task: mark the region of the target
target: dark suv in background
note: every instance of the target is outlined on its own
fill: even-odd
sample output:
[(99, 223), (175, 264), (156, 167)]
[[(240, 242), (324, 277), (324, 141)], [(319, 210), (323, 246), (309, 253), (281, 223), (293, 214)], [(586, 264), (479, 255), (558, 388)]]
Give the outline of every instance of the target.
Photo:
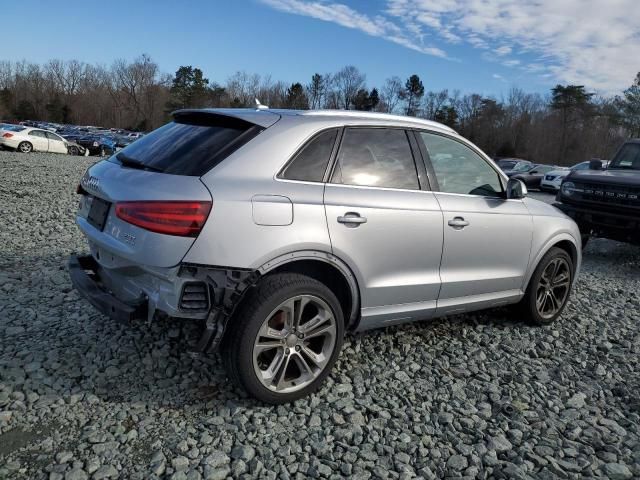
[(602, 161), (591, 161), (589, 170), (574, 170), (565, 179), (558, 194), (556, 206), (575, 220), (580, 229), (584, 246), (590, 236), (597, 236), (640, 245), (640, 138), (623, 143), (606, 170), (602, 170)]

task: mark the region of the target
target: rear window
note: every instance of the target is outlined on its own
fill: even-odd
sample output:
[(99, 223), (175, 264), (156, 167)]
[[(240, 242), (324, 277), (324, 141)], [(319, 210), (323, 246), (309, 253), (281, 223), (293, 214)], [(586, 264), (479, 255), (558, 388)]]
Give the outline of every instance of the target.
[(334, 145), (338, 130), (332, 129), (320, 133), (305, 145), (285, 169), (281, 177), (286, 179), (303, 181), (322, 182)]
[(178, 115), (174, 121), (167, 124), (142, 137), (119, 152), (115, 157), (127, 166), (138, 165), (138, 167), (169, 174), (191, 176), (202, 176), (259, 133), (263, 128), (245, 121), (226, 116), (205, 114), (201, 115)]

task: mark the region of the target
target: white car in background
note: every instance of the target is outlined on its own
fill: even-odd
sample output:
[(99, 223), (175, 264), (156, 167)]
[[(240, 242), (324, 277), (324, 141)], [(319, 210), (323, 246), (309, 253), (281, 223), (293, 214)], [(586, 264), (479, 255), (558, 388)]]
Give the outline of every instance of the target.
[[(589, 169), (590, 161), (585, 161), (568, 168), (562, 168), (548, 172), (544, 176), (541, 181), (540, 188), (541, 190), (555, 193), (559, 191), (563, 180), (570, 173), (575, 170), (585, 170)], [(603, 167), (601, 168), (606, 168), (608, 161), (602, 161)]]
[(0, 146), (6, 148), (12, 149), (24, 153), (29, 153), (35, 151), (68, 154), (68, 144), (63, 138), (55, 133), (45, 130), (36, 128), (20, 126), (15, 126), (10, 130), (3, 130), (0, 134)]

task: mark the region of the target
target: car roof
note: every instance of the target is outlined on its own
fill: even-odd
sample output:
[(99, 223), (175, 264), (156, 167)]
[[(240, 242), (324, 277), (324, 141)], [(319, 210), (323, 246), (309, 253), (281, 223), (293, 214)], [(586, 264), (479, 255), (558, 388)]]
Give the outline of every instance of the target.
[(347, 110), (305, 110), (271, 109), (262, 107), (257, 109), (249, 108), (230, 108), (220, 109), (216, 108), (206, 109), (186, 109), (175, 111), (172, 115), (190, 113), (209, 113), (213, 115), (224, 115), (236, 118), (265, 127), (271, 126), (279, 119), (284, 116), (304, 122), (322, 122), (333, 121), (347, 124), (356, 121), (362, 121), (368, 123), (377, 123), (417, 128), (425, 127), (455, 134), (455, 130), (447, 126), (437, 122), (420, 118), (374, 112)]

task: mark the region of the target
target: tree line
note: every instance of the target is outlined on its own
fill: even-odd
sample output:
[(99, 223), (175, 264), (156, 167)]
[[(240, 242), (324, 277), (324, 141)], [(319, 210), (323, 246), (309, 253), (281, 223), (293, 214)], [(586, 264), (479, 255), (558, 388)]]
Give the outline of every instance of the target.
[(77, 61), (52, 60), (42, 65), (23, 61), (18, 62), (0, 61), (0, 120), (38, 120), (149, 131), (168, 121), (171, 111), (181, 108), (217, 107), (252, 107), (256, 97), (263, 104), (275, 108), (314, 109), (322, 108), (363, 110), (408, 115), (434, 120), (449, 125), (493, 156), (516, 156), (544, 163), (567, 165), (592, 158), (609, 158), (622, 141), (630, 137), (640, 137), (640, 72), (628, 88), (619, 94), (606, 97), (593, 95), (582, 85), (557, 85), (546, 96), (513, 88), (499, 98), (454, 90), (427, 91), (421, 78), (416, 73), (405, 80), (393, 75), (381, 85), (369, 87), (364, 73), (354, 66), (347, 66), (334, 73), (316, 73), (306, 82), (285, 83), (266, 75), (237, 72), (221, 83), (206, 78), (202, 70), (192, 66), (182, 66), (172, 75), (163, 72), (147, 54), (132, 61), (118, 60), (108, 67)]

